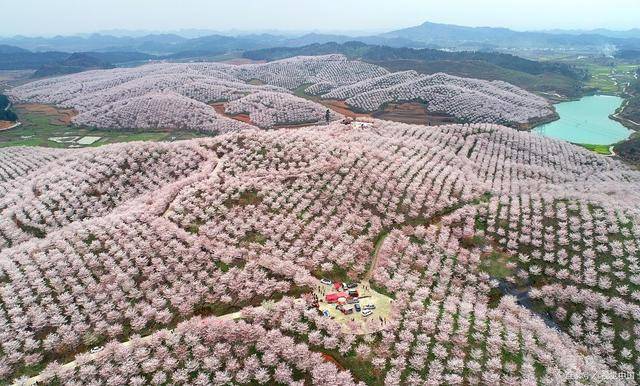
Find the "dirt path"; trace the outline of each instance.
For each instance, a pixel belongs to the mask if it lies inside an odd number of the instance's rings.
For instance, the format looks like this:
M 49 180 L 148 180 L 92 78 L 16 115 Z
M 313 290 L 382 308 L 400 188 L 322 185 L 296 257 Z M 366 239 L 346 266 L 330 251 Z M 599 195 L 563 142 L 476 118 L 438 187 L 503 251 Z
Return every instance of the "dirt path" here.
M 0 121 L 0 131 L 3 131 L 12 129 L 21 125 L 21 122 L 17 122 L 15 123 L 7 121 Z
M 379 261 L 379 253 L 382 246 L 385 240 L 389 233 L 384 233 L 386 234 L 381 235 L 375 246 L 372 258 L 371 265 L 364 277 L 364 281 L 368 283 L 372 276 Z
M 41 104 L 29 103 L 27 104 L 18 104 L 14 105 L 15 109 L 14 109 L 18 114 L 22 111 L 28 113 L 35 113 L 46 116 L 52 125 L 69 126 L 73 118 L 79 114 L 75 109 L 62 108 L 47 104 Z
M 218 102 L 209 104 L 218 114 L 222 116 L 227 118 L 232 119 L 255 126 L 255 124 L 251 120 L 249 114 L 244 113 L 240 114 L 236 114 L 232 115 L 225 112 L 225 102 Z

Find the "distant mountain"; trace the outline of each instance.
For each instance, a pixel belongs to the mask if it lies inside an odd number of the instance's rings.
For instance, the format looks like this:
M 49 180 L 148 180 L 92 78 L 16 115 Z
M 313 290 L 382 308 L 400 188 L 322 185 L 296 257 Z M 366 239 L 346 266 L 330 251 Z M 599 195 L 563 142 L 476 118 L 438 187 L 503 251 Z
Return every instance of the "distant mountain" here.
M 640 38 L 625 38 L 613 37 L 596 34 L 581 34 L 534 32 L 525 32 L 515 31 L 505 28 L 483 27 L 470 27 L 426 22 L 418 26 L 398 30 L 378 35 L 387 38 L 400 38 L 422 43 L 435 44 L 445 47 L 457 47 L 464 45 L 470 48 L 488 45 L 492 47 L 507 48 L 570 48 L 574 47 L 587 48 L 592 48 L 610 45 L 629 47 L 640 47 Z
M 68 36 L 58 36 L 50 38 L 17 36 L 9 38 L 0 38 L 0 44 L 9 45 L 37 52 L 55 51 L 70 52 L 140 52 L 159 56 L 176 55 L 183 57 L 189 52 L 197 52 L 201 57 L 203 53 L 209 56 L 223 52 L 252 50 L 277 47 L 296 47 L 333 42 L 342 43 L 353 41 L 399 48 L 443 48 L 459 50 L 549 49 L 578 49 L 595 52 L 611 52 L 617 49 L 640 49 L 640 37 L 637 30 L 615 33 L 604 30 L 595 30 L 588 33 L 554 32 L 520 32 L 504 28 L 482 27 L 469 27 L 427 22 L 417 26 L 375 35 L 353 37 L 348 35 L 311 33 L 295 36 L 284 34 L 250 34 L 234 36 L 219 34 L 210 34 L 203 36 L 195 33 L 189 38 L 175 34 L 153 34 L 128 36 L 99 34 Z
M 34 52 L 53 51 L 75 52 L 94 51 L 138 51 L 148 53 L 173 53 L 177 45 L 190 39 L 176 35 L 166 34 L 147 35 L 139 37 L 117 37 L 108 35 L 94 34 L 86 36 L 58 36 L 50 38 L 17 36 L 9 38 L 0 38 L 0 44 L 6 44 L 23 48 Z
M 300 47 L 284 47 L 265 49 L 245 52 L 243 56 L 250 59 L 271 61 L 301 55 L 323 55 L 335 53 L 343 54 L 354 59 L 361 59 L 370 61 L 407 60 L 432 61 L 482 61 L 508 69 L 524 72 L 534 75 L 538 75 L 547 72 L 552 72 L 578 79 L 583 79 L 587 75 L 567 64 L 552 62 L 541 62 L 530 60 L 504 53 L 475 51 L 447 51 L 432 49 L 397 48 L 377 45 L 370 45 L 360 42 L 351 41 L 343 44 L 334 43 L 316 44 Z
M 272 46 L 282 39 L 280 37 L 269 35 L 255 35 L 243 37 L 234 37 L 219 35 L 210 35 L 187 40 L 175 46 L 173 53 L 184 51 L 191 51 L 195 50 L 200 51 L 226 51 L 249 50 Z
M 401 47 L 424 48 L 428 47 L 433 48 L 437 48 L 437 47 L 403 38 L 390 38 L 379 36 L 360 36 L 356 37 L 344 35 L 337 35 L 312 33 L 298 37 L 285 39 L 281 41 L 281 44 L 276 45 L 274 44 L 268 47 L 275 47 L 279 46 L 288 47 L 296 47 L 305 46 L 313 44 L 338 43 L 344 43 L 354 41 L 376 45 L 383 45 L 391 47 Z M 271 41 L 271 43 L 276 43 L 276 41 Z
M 44 65 L 58 62 L 67 58 L 69 55 L 68 53 L 55 51 L 49 52 L 41 52 L 35 53 L 18 47 L 7 45 L 0 45 L 0 70 L 11 70 L 36 69 Z
M 598 28 L 600 29 L 582 30 L 568 30 L 558 29 L 539 31 L 542 32 L 557 34 L 587 35 L 599 35 L 613 38 L 628 39 L 640 39 L 640 28 L 636 28 L 624 31 L 606 29 Z
M 119 37 L 107 35 L 93 34 L 86 36 L 59 36 L 51 38 L 25 37 L 0 38 L 0 44 L 4 44 L 25 49 L 36 52 L 51 51 L 74 52 L 87 52 L 91 51 L 106 52 L 138 52 L 156 55 L 169 55 L 187 51 L 204 51 L 213 52 L 255 49 L 275 46 L 284 44 L 287 38 L 271 35 L 251 35 L 239 37 L 235 37 L 220 35 L 210 35 L 188 39 L 181 36 L 170 34 L 159 34 L 131 37 Z
M 73 53 L 55 51 L 45 52 L 32 52 L 28 50 L 17 47 L 6 45 L 0 45 L 0 70 L 11 70 L 38 69 L 36 76 L 41 76 L 50 75 L 56 73 L 73 73 L 72 68 L 76 67 L 85 68 L 108 68 L 114 65 L 145 61 L 155 59 L 160 59 L 160 57 L 148 54 L 137 52 L 93 52 Z
M 31 52 L 25 49 L 13 46 L 0 44 L 0 55 L 5 54 L 21 54 L 28 53 Z
M 34 74 L 33 77 L 40 77 L 70 74 L 89 70 L 100 69 L 107 69 L 114 68 L 115 66 L 98 58 L 87 53 L 74 53 L 67 58 L 59 62 L 42 65 Z

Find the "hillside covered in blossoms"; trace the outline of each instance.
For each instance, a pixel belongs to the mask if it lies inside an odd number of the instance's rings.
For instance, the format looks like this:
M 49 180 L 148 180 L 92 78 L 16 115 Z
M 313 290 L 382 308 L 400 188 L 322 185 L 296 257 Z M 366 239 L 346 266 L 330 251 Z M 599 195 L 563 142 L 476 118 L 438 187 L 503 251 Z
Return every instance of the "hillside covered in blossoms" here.
M 4 383 L 87 385 L 360 384 L 612 384 L 610 375 L 640 371 L 640 172 L 612 158 L 600 156 L 574 145 L 489 123 L 419 126 L 378 120 L 266 131 L 240 126 L 235 119 L 197 114 L 199 104 L 221 99 L 231 100 L 233 111 L 260 116 L 277 103 L 309 109 L 307 102 L 274 98 L 306 83 L 310 93 L 357 102 L 363 94 L 377 95 L 374 103 L 443 88 L 459 104 L 468 88 L 496 103 L 490 110 L 498 113 L 503 96 L 539 113 L 548 107 L 526 93 L 505 84 L 388 73 L 377 67 L 334 56 L 320 59 L 301 58 L 262 65 L 164 64 L 86 73 L 35 82 L 13 90 L 13 96 L 78 108 L 77 120 L 95 120 L 123 128 L 158 101 L 186 99 L 194 125 L 213 124 L 222 136 L 169 143 L 137 142 L 82 149 L 0 148 L 0 380 Z M 251 119 L 269 126 L 292 115 Z M 617 377 L 614 382 L 633 384 L 635 380 Z M 166 82 L 149 82 L 149 77 L 162 77 Z
M 441 73 L 426 75 L 411 71 L 391 72 L 377 65 L 349 59 L 338 54 L 321 56 L 302 56 L 266 63 L 237 65 L 207 62 L 185 63 L 155 63 L 137 67 L 90 71 L 31 82 L 9 90 L 11 98 L 19 102 L 54 104 L 60 107 L 75 109 L 79 114 L 71 121 L 78 126 L 115 129 L 184 129 L 220 133 L 245 129 L 250 125 L 266 128 L 324 122 L 326 109 L 322 101 L 343 101 L 349 109 L 359 113 L 369 113 L 381 110 L 390 103 L 422 102 L 431 113 L 445 114 L 465 123 L 494 123 L 516 126 L 547 120 L 555 116 L 554 110 L 545 99 L 505 82 L 462 78 Z M 214 110 L 207 104 L 227 102 L 222 112 Z M 232 118 L 239 114 L 248 114 L 250 119 L 240 122 Z M 331 112 L 330 121 L 340 117 Z M 299 93 L 306 95 L 307 99 L 300 98 Z

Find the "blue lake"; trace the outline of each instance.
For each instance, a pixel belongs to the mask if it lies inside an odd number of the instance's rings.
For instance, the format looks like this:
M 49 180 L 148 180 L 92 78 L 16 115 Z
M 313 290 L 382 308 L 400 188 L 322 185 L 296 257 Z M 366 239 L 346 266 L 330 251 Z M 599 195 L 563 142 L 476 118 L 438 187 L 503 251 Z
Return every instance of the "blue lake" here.
M 555 107 L 560 119 L 556 121 L 536 127 L 532 131 L 539 134 L 575 143 L 605 145 L 612 144 L 628 138 L 632 131 L 628 129 L 618 122 L 609 118 L 622 103 L 623 99 L 615 96 L 598 95 L 585 97 L 577 101 L 558 103 Z

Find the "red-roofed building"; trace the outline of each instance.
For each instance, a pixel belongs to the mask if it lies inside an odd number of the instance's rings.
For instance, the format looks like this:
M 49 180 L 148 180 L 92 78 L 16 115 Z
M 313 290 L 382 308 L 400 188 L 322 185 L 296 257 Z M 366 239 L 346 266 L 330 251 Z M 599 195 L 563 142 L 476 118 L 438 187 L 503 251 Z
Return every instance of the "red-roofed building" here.
M 345 292 L 339 292 L 335 293 L 328 294 L 325 296 L 325 300 L 329 303 L 335 303 L 337 302 L 339 298 L 349 298 L 349 295 Z

